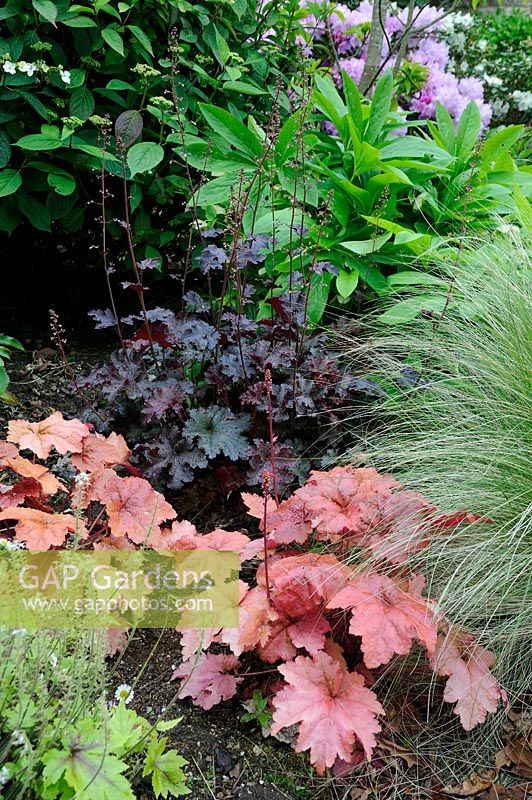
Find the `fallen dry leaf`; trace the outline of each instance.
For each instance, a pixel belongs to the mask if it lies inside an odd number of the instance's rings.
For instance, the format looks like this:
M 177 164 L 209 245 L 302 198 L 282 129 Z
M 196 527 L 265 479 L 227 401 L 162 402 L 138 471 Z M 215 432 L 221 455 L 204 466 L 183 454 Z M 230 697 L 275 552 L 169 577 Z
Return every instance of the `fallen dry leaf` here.
M 474 773 L 464 780 L 462 784 L 458 786 L 444 786 L 441 791 L 445 795 L 456 797 L 475 797 L 493 786 L 493 781 L 495 780 L 496 774 L 494 770 L 489 770 L 485 777 Z
M 491 787 L 489 793 L 484 800 L 530 800 L 532 797 L 532 787 L 529 783 L 528 786 L 522 786 L 504 787 L 500 785 L 495 785 Z
M 531 743 L 521 736 L 520 738 L 507 742 L 504 747 L 504 752 L 510 763 L 510 770 L 518 776 L 528 779 L 532 779 L 532 750 Z
M 378 744 L 378 749 L 384 752 L 385 754 L 400 758 L 404 760 L 409 768 L 416 766 L 420 766 L 421 762 L 418 756 L 410 750 L 401 746 L 392 740 L 381 737 L 380 736 Z

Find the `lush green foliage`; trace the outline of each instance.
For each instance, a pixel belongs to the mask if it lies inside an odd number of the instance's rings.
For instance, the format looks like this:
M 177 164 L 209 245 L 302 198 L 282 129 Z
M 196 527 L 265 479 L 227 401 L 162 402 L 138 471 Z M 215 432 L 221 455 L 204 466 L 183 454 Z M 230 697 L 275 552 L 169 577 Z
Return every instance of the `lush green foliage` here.
M 21 343 L 15 338 L 2 334 L 0 334 L 0 398 L 4 395 L 9 384 L 9 378 L 6 367 L 6 363 L 11 357 L 11 350 L 22 350 L 24 349 Z
M 105 637 L 95 632 L 71 633 L 54 636 L 48 632 L 4 631 L 0 635 L 2 678 L 0 685 L 1 728 L 3 743 L 0 770 L 0 795 L 7 800 L 67 800 L 74 797 L 78 800 L 133 800 L 142 786 L 141 776 L 150 780 L 156 797 L 175 797 L 189 793 L 182 768 L 187 763 L 173 750 L 166 750 L 167 738 L 158 734 L 176 726 L 179 720 L 152 725 L 127 706 L 125 701 L 107 703 L 103 641 Z
M 314 91 L 277 132 L 278 122 L 274 114 L 265 130 L 249 115 L 247 126 L 214 105 L 199 105 L 211 131 L 208 137 L 186 136 L 182 154 L 189 164 L 214 176 L 199 185 L 190 203 L 208 224 L 218 224 L 229 211 L 242 228 L 240 236 L 269 233 L 275 240 L 259 273 L 265 282 L 286 287 L 295 268 L 317 284 L 310 297 L 321 298 L 322 305 L 336 297 L 342 304 L 355 292 L 359 279 L 379 293 L 388 291 L 384 275 L 439 245 L 444 237 L 466 226 L 478 227 L 494 225 L 496 216 L 514 211 L 513 187 L 516 180 L 530 192 L 530 175 L 516 166 L 508 151 L 522 135 L 523 126 L 513 126 L 488 136 L 476 153 L 481 127 L 480 113 L 474 101 L 465 109 L 456 132 L 450 115 L 439 105 L 436 123 L 411 122 L 395 110 L 394 83 L 390 70 L 380 78 L 370 103 L 362 98 L 354 82 L 344 73 L 344 98 L 330 80 L 316 75 Z M 338 274 L 316 275 L 316 263 L 327 260 Z M 398 135 L 406 128 L 416 134 Z M 294 245 L 298 247 L 297 258 L 293 254 Z
M 134 237 L 147 257 L 157 257 L 173 240 L 182 218 L 179 197 L 188 191 L 187 178 L 174 159 L 174 146 L 182 138 L 176 110 L 196 112 L 198 101 L 209 102 L 221 98 L 232 115 L 251 101 L 259 109 L 274 90 L 278 63 L 284 59 L 280 50 L 270 47 L 267 54 L 258 46 L 263 20 L 253 0 L 190 2 L 177 0 L 162 4 L 156 0 L 99 0 L 84 6 L 64 0 L 10 0 L 0 12 L 3 30 L 0 40 L 1 103 L 0 126 L 0 230 L 11 232 L 25 218 L 38 230 L 51 232 L 53 224 L 69 234 L 95 225 L 98 217 L 89 206 L 101 196 L 97 178 L 102 169 L 102 147 L 105 151 L 104 172 L 109 181 L 106 196 L 108 230 L 118 236 L 121 229 L 118 221 L 125 218 L 122 191 L 115 178 L 127 177 Z M 279 18 L 278 1 L 268 3 L 273 19 Z
M 424 567 L 452 617 L 474 628 L 500 655 L 500 676 L 518 692 L 530 686 L 532 629 L 530 624 L 531 582 L 530 570 L 532 489 L 530 467 L 532 452 L 531 402 L 532 278 L 530 263 L 530 228 L 512 232 L 508 225 L 492 244 L 477 242 L 466 246 L 458 263 L 449 255 L 446 285 L 432 287 L 432 297 L 440 296 L 439 312 L 422 314 L 397 329 L 387 317 L 371 326 L 371 343 L 357 350 L 357 359 L 368 355 L 373 374 L 389 397 L 371 411 L 379 413 L 383 428 L 370 436 L 367 445 L 369 456 L 380 467 L 395 470 L 407 486 L 420 489 L 445 508 L 465 507 L 493 521 L 491 525 L 475 526 L 451 536 L 438 535 L 433 541 Z M 409 287 L 410 293 L 417 304 L 417 290 Z

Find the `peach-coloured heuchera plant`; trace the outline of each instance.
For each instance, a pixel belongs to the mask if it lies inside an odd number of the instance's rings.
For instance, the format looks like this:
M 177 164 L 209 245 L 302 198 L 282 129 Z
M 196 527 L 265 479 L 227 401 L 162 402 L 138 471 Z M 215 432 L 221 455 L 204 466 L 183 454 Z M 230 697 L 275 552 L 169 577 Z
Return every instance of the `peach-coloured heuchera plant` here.
M 343 467 L 312 473 L 306 484 L 278 504 L 269 492 L 269 475 L 265 476 L 263 495 L 242 494 L 251 516 L 258 519 L 263 538 L 253 540 L 243 532 L 218 530 L 201 535 L 189 521 L 177 521 L 174 508 L 129 465 L 130 450 L 121 435 L 102 436 L 78 420 L 67 420 L 57 411 L 39 424 L 17 419 L 9 424 L 7 441 L 0 443 L 0 468 L 8 482 L 0 485 L 0 506 L 4 540 L 39 550 L 67 547 L 132 548 L 143 546 L 168 550 L 214 549 L 235 551 L 254 568 L 245 571 L 254 578 L 240 581 L 240 626 L 234 629 L 180 631 L 183 661 L 172 676 L 182 680 L 180 694 L 206 709 L 233 696 L 246 678 L 244 655 L 252 652 L 268 665 L 266 683 L 270 696 L 273 735 L 286 727 L 297 726 L 296 751 L 310 750 L 311 761 L 320 775 L 338 762 L 355 763 L 363 756 L 371 759 L 385 711 L 371 687 L 382 667 L 416 647 L 425 655 L 427 668 L 448 679 L 443 695 L 468 731 L 495 711 L 504 694 L 490 671 L 495 657 L 443 616 L 433 598 L 424 597 L 424 577 L 409 570 L 409 554 L 422 550 L 440 529 L 476 519 L 468 513 L 442 514 L 420 495 L 402 488 L 391 476 L 378 474 L 374 469 Z M 63 456 L 60 481 L 48 460 L 53 450 Z M 29 450 L 31 459 L 20 454 Z

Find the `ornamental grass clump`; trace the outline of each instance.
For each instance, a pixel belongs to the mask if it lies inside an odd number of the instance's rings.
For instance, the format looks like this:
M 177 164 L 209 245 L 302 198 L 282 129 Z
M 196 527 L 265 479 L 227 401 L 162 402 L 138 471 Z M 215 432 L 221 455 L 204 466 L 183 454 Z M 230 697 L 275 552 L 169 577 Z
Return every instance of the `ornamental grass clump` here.
M 483 642 L 498 653 L 498 677 L 517 694 L 530 688 L 532 629 L 532 293 L 529 232 L 506 226 L 500 236 L 492 242 L 466 244 L 460 256 L 443 265 L 448 285 L 432 290 L 444 300 L 404 324 L 385 324 L 400 317 L 391 309 L 368 323 L 369 338 L 352 353 L 356 359 L 368 358 L 376 379 L 386 390 L 388 396 L 370 411 L 373 422 L 380 417 L 382 423 L 368 434 L 364 447 L 371 463 L 381 470 L 392 471 L 407 488 L 418 490 L 443 509 L 466 509 L 482 517 L 486 522 L 433 531 L 429 548 L 422 553 L 423 569 L 446 614 L 475 633 Z

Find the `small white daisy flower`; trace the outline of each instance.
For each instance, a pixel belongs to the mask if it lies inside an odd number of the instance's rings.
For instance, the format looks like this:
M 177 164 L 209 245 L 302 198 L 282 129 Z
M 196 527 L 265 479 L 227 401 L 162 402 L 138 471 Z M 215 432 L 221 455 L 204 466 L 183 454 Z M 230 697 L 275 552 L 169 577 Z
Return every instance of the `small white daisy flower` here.
M 60 76 L 63 82 L 67 84 L 71 84 L 71 74 L 69 70 L 60 70 Z
M 134 691 L 130 685 L 126 684 L 122 684 L 117 687 L 115 694 L 115 698 L 119 703 L 122 699 L 125 704 L 129 704 L 134 696 Z
M 4 72 L 8 73 L 13 75 L 16 74 L 16 64 L 8 60 L 4 62 L 3 67 Z

